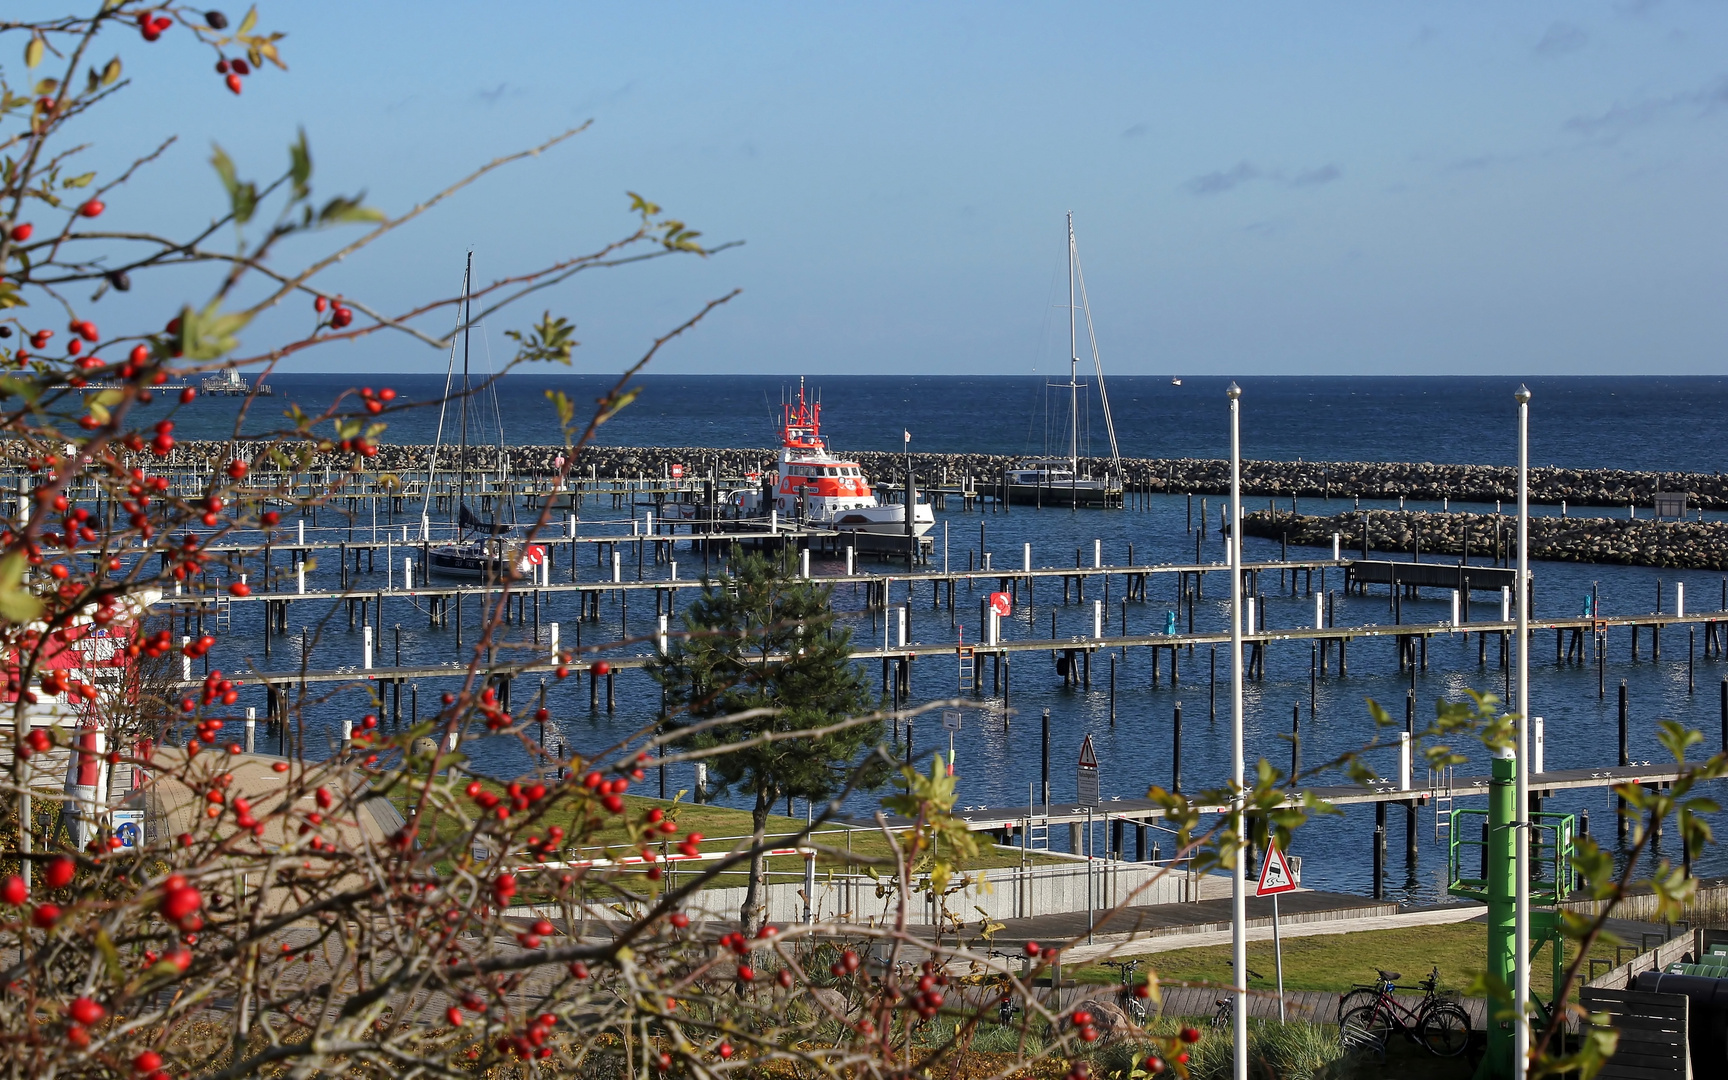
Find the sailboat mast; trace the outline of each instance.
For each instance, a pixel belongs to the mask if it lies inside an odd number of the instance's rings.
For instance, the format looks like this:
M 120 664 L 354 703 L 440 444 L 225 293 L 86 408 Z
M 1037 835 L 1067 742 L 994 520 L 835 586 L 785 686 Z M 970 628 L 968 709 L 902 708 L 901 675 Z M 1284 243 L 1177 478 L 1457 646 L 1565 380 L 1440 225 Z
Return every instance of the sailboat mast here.
M 1071 428 L 1070 435 L 1070 457 L 1071 477 L 1077 479 L 1078 465 L 1078 439 L 1077 376 L 1078 361 L 1075 307 L 1074 265 L 1075 241 L 1071 210 L 1067 215 L 1068 243 L 1068 279 L 1071 358 L 1070 397 Z
M 461 399 L 460 427 L 461 448 L 459 460 L 459 495 L 457 513 L 457 534 L 459 539 L 464 530 L 461 520 L 462 511 L 465 507 L 468 435 L 467 426 L 468 402 L 470 390 L 469 365 L 470 354 L 469 349 L 471 329 L 471 286 L 472 250 L 467 256 L 463 290 L 463 391 Z

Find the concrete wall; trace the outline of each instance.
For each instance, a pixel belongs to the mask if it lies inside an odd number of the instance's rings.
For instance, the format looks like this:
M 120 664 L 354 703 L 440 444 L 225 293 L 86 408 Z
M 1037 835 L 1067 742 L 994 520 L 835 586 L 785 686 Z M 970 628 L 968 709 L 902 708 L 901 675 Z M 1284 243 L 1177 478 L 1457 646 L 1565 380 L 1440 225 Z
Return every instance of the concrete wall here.
M 968 876 L 964 889 L 947 897 L 946 904 L 950 917 L 972 923 L 986 915 L 994 920 L 1087 910 L 1090 880 L 1091 907 L 1104 910 L 1124 902 L 1141 905 L 1185 902 L 1193 895 L 1188 875 L 1181 870 L 1166 872 L 1160 867 L 1144 863 L 1077 860 L 1071 863 L 980 871 Z M 898 899 L 891 880 L 877 881 L 864 876 L 817 873 L 813 912 L 817 920 L 861 922 L 894 918 Z M 805 917 L 802 882 L 775 882 L 768 887 L 768 919 L 775 922 L 799 922 Z M 704 890 L 695 908 L 717 919 L 736 919 L 746 891 L 741 887 Z M 910 925 L 935 925 L 940 914 L 936 902 L 927 894 L 914 894 L 915 905 L 908 914 Z

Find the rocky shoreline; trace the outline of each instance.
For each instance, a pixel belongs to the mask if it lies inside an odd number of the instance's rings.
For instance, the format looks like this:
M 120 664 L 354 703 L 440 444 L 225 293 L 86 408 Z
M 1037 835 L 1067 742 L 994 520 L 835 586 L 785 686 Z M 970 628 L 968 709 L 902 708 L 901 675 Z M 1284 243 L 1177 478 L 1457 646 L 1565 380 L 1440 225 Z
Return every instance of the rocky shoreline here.
M 1515 498 L 1515 471 L 1512 467 L 1429 463 L 1247 461 L 1243 467 L 1243 493 L 1258 497 L 1412 499 L 1491 503 Z M 1538 504 L 1649 508 L 1657 491 L 1689 493 L 1692 507 L 1728 510 L 1728 476 L 1718 473 L 1538 468 L 1531 473 L 1531 499 Z M 673 464 L 683 465 L 687 478 L 707 474 L 712 467 L 724 477 L 737 477 L 770 466 L 776 453 L 771 449 L 723 449 L 696 447 L 589 447 L 578 455 L 575 473 L 604 479 L 665 477 Z M 1216 495 L 1228 491 L 1228 463 L 1220 459 L 1122 459 L 1124 481 L 1131 491 Z M 969 480 L 983 491 L 1023 458 L 1005 455 L 914 453 L 910 460 L 920 483 L 956 484 Z M 424 472 L 432 446 L 386 444 L 362 466 L 367 470 L 400 473 Z M 554 446 L 517 446 L 503 449 L 513 476 L 549 476 L 562 449 Z M 841 451 L 881 482 L 903 478 L 907 458 L 899 453 Z M 203 465 L 224 452 L 222 443 L 187 441 L 176 446 L 167 463 L 177 466 Z M 497 472 L 500 452 L 496 446 L 469 447 L 470 468 Z M 352 454 L 317 454 L 312 467 L 344 470 L 354 463 Z M 446 446 L 439 451 L 440 469 L 455 466 L 455 450 Z M 1102 473 L 1109 465 L 1108 459 L 1083 459 L 1083 468 Z
M 1516 520 L 1509 515 L 1389 511 L 1352 511 L 1330 516 L 1315 516 L 1263 510 L 1244 514 L 1243 534 L 1270 539 L 1284 538 L 1293 545 L 1330 549 L 1337 533 L 1344 557 L 1360 556 L 1365 522 L 1370 556 L 1408 557 L 1412 554 L 1461 556 L 1468 542 L 1471 558 L 1478 560 L 1510 555 L 1516 539 Z M 1702 570 L 1728 570 L 1728 522 L 1681 522 L 1618 518 L 1542 517 L 1530 518 L 1530 557 L 1534 560 L 1616 564 Z

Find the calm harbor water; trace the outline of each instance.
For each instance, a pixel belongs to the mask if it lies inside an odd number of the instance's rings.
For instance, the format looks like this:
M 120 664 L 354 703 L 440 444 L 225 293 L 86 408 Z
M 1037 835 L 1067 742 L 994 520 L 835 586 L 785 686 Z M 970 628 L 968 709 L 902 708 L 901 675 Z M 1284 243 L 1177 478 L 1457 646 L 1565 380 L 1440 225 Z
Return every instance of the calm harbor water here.
M 1117 652 L 1116 718 L 1109 718 L 1109 653 L 1095 655 L 1091 690 L 1064 687 L 1047 652 L 1015 653 L 1010 715 L 992 698 L 966 709 L 956 748 L 962 805 L 1024 805 L 1039 772 L 1040 713 L 1051 710 L 1053 799 L 1072 799 L 1079 743 L 1090 733 L 1100 755 L 1104 797 L 1132 797 L 1171 779 L 1171 712 L 1180 701 L 1184 712 L 1183 779 L 1189 790 L 1219 782 L 1228 772 L 1227 653 L 1218 650 L 1219 717 L 1209 718 L 1208 650 L 1181 657 L 1181 685 L 1152 684 L 1148 649 Z M 1244 452 L 1257 457 L 1505 462 L 1512 460 L 1512 380 L 1286 380 L 1245 381 Z M 1594 665 L 1555 665 L 1551 636 L 1533 647 L 1533 712 L 1545 716 L 1550 769 L 1614 764 L 1617 684 L 1625 679 L 1631 696 L 1633 760 L 1661 761 L 1655 722 L 1671 717 L 1708 732 L 1705 750 L 1718 747 L 1718 689 L 1728 665 L 1697 655 L 1691 691 L 1686 634 L 1666 634 L 1661 662 L 1631 662 L 1624 631 L 1610 641 L 1607 697 L 1598 699 Z M 1713 470 L 1718 444 L 1709 418 L 1728 402 L 1724 380 L 1537 380 L 1533 441 L 1544 463 Z M 1041 379 L 823 379 L 832 436 L 840 449 L 893 449 L 905 428 L 924 450 L 1034 451 L 1012 427 L 1043 394 Z M 1023 543 L 1033 543 L 1035 566 L 1074 566 L 1074 551 L 1102 539 L 1106 563 L 1123 564 L 1132 543 L 1138 564 L 1187 562 L 1195 552 L 1186 499 L 1169 495 L 1120 512 L 1015 508 L 1010 514 L 938 512 L 935 563 L 963 569 L 982 549 L 1000 566 L 1019 566 Z M 1303 759 L 1311 764 L 1373 737 L 1369 697 L 1401 716 L 1410 676 L 1399 673 L 1392 640 L 1359 640 L 1351 650 L 1349 677 L 1322 677 L 1310 715 L 1308 643 L 1271 645 L 1264 680 L 1247 684 L 1249 751 L 1285 768 L 1292 707 L 1302 708 Z M 768 445 L 770 409 L 788 379 L 647 379 L 644 397 L 607 430 L 607 441 L 623 444 Z M 1123 379 L 1111 385 L 1124 454 L 1219 456 L 1227 446 L 1222 382 Z M 1719 606 L 1722 574 L 1537 563 L 1538 612 L 1578 613 L 1592 586 L 1600 587 L 1604 614 L 1649 612 L 1683 580 L 1691 611 Z M 225 671 L 297 669 L 301 626 L 309 627 L 311 667 L 358 664 L 360 633 L 305 603 L 264 662 L 260 605 L 236 605 L 234 631 L 211 657 Z M 617 712 L 591 711 L 578 680 L 548 684 L 548 744 L 570 751 L 599 750 L 653 720 L 660 694 L 643 675 L 619 675 Z M 1310 885 L 1366 894 L 1371 887 L 1372 808 L 1360 807 L 1306 826 L 1294 846 Z M 1493 643 L 1479 668 L 1476 641 L 1441 637 L 1430 642 L 1428 670 L 1414 681 L 1420 717 L 1432 715 L 1435 700 L 1504 686 Z M 1389 810 L 1388 896 L 1427 903 L 1443 898 L 1445 869 L 1431 806 L 1419 809 L 1420 857 L 1409 865 L 1403 851 L 1404 809 Z M 381 657 L 389 658 L 398 624 L 405 661 L 454 661 L 458 656 L 450 630 L 430 630 L 420 604 L 393 597 L 384 610 Z M 1059 584 L 1042 584 L 1030 619 L 1017 612 L 1004 636 L 1046 639 L 1055 612 L 1057 637 L 1089 636 L 1101 580 L 1090 579 L 1086 604 L 1062 604 Z M 551 441 L 542 385 L 509 385 L 499 395 L 507 442 Z M 1113 585 L 1107 621 L 1132 633 L 1159 631 L 1176 603 L 1174 575 L 1154 577 L 1146 600 L 1123 606 Z M 587 643 L 652 632 L 653 608 L 644 596 L 627 613 L 610 600 L 581 636 Z M 920 588 L 912 598 L 912 640 L 947 644 L 958 637 L 949 613 Z M 913 664 L 913 702 L 954 695 L 955 660 L 931 656 Z M 1313 598 L 1277 594 L 1277 575 L 1263 575 L 1269 628 L 1309 625 Z M 527 766 L 514 740 L 492 736 L 468 744 L 477 767 L 503 776 Z M 1550 799 L 1547 809 L 1588 812 L 1599 837 L 1613 834 L 1612 796 L 1594 791 Z M 1337 624 L 1389 624 L 1393 619 L 1384 593 L 1338 598 Z M 835 605 L 860 642 L 881 642 L 881 632 L 852 586 L 839 586 Z M 329 731 L 364 708 L 364 692 L 349 689 L 310 709 L 312 723 Z M 1227 577 L 1214 573 L 1196 613 L 1197 630 L 1226 626 Z M 307 407 L 345 382 L 309 377 L 275 382 Z M 1406 622 L 1448 619 L 1450 602 L 1437 592 L 1404 604 Z M 627 531 L 629 512 L 589 505 L 583 533 Z M 542 604 L 541 623 L 560 622 L 571 642 L 576 600 L 565 596 Z M 233 406 L 201 402 L 181 426 L 189 438 Z M 978 595 L 960 590 L 953 619 L 976 638 Z M 946 745 L 934 716 L 913 730 L 920 751 Z M 423 715 L 449 682 L 429 679 L 419 687 Z M 1277 543 L 1248 538 L 1247 559 L 1276 558 Z M 1470 759 L 1459 775 L 1486 774 L 1481 747 L 1460 746 Z M 1728 858 L 1714 852 L 1698 866 L 1699 873 L 1728 873 Z M 680 550 L 680 578 L 700 573 L 700 556 Z M 1214 533 L 1202 540 L 1205 559 L 1223 561 L 1224 546 Z M 1305 500 L 1307 512 L 1337 512 L 1350 501 Z M 359 588 L 381 586 L 386 576 L 382 554 Z M 404 422 L 391 431 L 399 442 L 431 441 Z M 669 791 L 690 787 L 689 770 L 670 770 Z M 539 690 L 538 677 L 517 683 L 518 704 Z M 334 559 L 307 586 L 334 586 Z M 263 709 L 263 690 L 248 687 L 240 703 Z M 1386 776 L 1396 771 L 1394 750 L 1373 759 Z M 577 400 L 592 400 L 597 382 L 578 380 Z M 1482 594 L 1477 613 L 1497 611 L 1498 601 Z M 581 580 L 600 580 L 598 566 L 579 566 Z M 423 393 L 413 380 L 396 380 L 399 392 Z M 1664 856 L 1678 858 L 1670 825 Z M 570 579 L 560 551 L 555 581 Z M 479 614 L 468 604 L 469 642 Z

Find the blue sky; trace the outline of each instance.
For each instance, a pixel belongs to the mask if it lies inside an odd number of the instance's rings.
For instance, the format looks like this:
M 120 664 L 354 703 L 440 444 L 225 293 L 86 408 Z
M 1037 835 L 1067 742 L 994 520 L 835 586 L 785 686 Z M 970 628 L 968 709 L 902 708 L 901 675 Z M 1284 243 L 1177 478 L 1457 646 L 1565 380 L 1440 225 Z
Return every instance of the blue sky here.
M 590 131 L 535 161 L 509 169 L 328 275 L 326 284 L 394 308 L 456 290 L 467 245 L 485 278 L 589 248 L 629 228 L 625 190 L 640 190 L 714 239 L 746 244 L 708 260 L 621 269 L 571 284 L 488 326 L 489 345 L 548 305 L 578 322 L 583 368 L 616 368 L 709 298 L 741 286 L 744 295 L 664 356 L 659 371 L 1018 373 L 1063 367 L 1063 212 L 1073 210 L 1106 370 L 1121 373 L 1718 373 L 1725 340 L 1728 172 L 1728 5 L 1701 2 L 1469 4 L 327 4 L 266 4 L 261 25 L 285 30 L 290 73 L 264 72 L 236 100 L 179 28 L 152 46 L 127 33 L 114 39 L 140 87 L 79 129 L 105 169 L 178 132 L 182 140 L 109 211 L 114 226 L 188 229 L 209 218 L 221 195 L 205 160 L 215 139 L 254 177 L 278 169 L 296 126 L 308 130 L 321 194 L 366 187 L 369 201 L 398 212 L 478 163 L 592 118 Z M 381 338 L 297 360 L 299 370 L 442 370 L 443 358 L 418 344 Z M 97 309 L 150 317 L 197 292 L 189 276 L 142 287 Z M 258 346 L 290 325 L 266 320 L 247 335 Z

